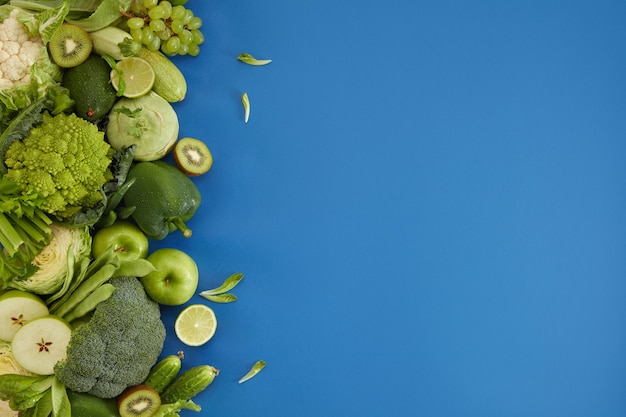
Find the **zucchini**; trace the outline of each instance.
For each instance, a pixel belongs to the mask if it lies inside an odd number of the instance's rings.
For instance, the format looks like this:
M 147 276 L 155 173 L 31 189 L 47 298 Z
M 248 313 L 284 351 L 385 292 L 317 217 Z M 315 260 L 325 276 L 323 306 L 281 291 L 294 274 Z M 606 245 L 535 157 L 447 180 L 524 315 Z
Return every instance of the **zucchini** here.
M 168 355 L 160 361 L 152 368 L 143 384 L 149 386 L 154 389 L 157 393 L 161 394 L 167 386 L 169 386 L 175 379 L 181 368 L 181 359 L 176 355 Z
M 155 80 L 152 90 L 169 102 L 172 103 L 181 101 L 185 98 L 187 91 L 187 85 L 185 77 L 176 65 L 167 57 L 159 51 L 151 51 L 145 47 L 141 47 L 137 56 L 145 60 L 151 64 L 155 72 Z
M 136 55 L 141 50 L 141 44 L 133 39 L 129 33 L 117 27 L 109 26 L 94 32 L 90 32 L 89 34 L 93 44 L 93 51 L 102 56 L 107 55 L 118 61 L 128 57 Z
M 174 403 L 178 401 L 187 401 L 194 397 L 208 387 L 212 383 L 214 378 L 220 371 L 209 365 L 201 365 L 192 368 L 186 371 L 172 382 L 161 395 L 162 403 L 167 404 Z

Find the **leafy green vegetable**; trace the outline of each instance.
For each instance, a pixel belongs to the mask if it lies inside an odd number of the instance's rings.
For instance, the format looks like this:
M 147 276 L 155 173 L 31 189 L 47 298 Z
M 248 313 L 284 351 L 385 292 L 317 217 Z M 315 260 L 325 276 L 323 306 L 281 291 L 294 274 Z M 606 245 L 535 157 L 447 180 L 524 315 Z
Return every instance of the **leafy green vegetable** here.
M 67 22 L 75 24 L 90 32 L 102 29 L 112 24 L 121 18 L 121 12 L 125 12 L 129 7 L 132 1 L 130 0 L 102 0 L 100 4 L 92 14 L 86 18 L 73 20 L 68 18 Z
M 86 28 L 97 27 L 105 27 L 112 23 L 120 17 L 120 10 L 126 11 L 131 4 L 131 0 L 30 0 L 11 0 L 10 5 L 32 11 L 43 11 L 59 7 L 64 3 L 68 3 L 69 9 L 67 17 L 69 21 L 82 23 Z
M 262 360 L 258 360 L 252 367 L 249 372 L 244 375 L 244 376 L 237 382 L 242 383 L 250 379 L 256 375 L 266 366 L 266 362 Z

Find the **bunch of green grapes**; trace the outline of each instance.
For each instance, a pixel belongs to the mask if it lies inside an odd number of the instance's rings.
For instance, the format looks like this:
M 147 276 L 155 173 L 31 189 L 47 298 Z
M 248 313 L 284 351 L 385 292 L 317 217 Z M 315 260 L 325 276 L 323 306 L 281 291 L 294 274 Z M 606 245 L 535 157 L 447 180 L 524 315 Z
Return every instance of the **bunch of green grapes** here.
M 199 47 L 204 41 L 204 37 L 200 29 L 203 21 L 189 9 L 180 4 L 174 5 L 168 0 L 135 0 L 129 12 L 127 22 L 132 38 L 154 51 L 159 49 L 165 54 L 170 56 L 177 55 L 186 55 L 197 56 L 200 51 Z

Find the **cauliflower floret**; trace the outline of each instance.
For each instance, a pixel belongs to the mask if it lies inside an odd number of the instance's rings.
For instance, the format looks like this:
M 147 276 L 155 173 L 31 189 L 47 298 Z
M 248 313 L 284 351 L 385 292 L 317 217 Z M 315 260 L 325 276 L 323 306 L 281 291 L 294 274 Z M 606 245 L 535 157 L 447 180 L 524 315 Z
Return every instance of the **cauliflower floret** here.
M 21 11 L 16 8 L 10 13 L 9 17 L 0 23 L 0 88 L 6 89 L 30 83 L 31 79 L 30 73 L 31 67 L 39 58 L 42 50 L 44 48 L 43 41 L 40 36 L 31 36 L 28 32 L 25 26 L 20 23 L 17 16 Z

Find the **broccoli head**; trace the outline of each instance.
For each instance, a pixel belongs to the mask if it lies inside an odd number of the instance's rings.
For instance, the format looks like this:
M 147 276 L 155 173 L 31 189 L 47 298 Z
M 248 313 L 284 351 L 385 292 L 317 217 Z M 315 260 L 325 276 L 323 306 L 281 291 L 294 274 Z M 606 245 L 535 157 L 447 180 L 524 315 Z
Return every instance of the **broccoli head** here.
M 55 375 L 69 389 L 79 392 L 86 392 L 102 398 L 112 398 L 120 394 L 128 387 L 142 383 L 156 362 L 162 350 L 166 334 L 164 325 L 161 319 L 159 305 L 147 296 L 141 283 L 136 277 L 116 277 L 109 281 L 117 288 L 109 299 L 98 304 L 90 320 L 73 331 L 67 351 L 67 358 L 55 366 Z
M 72 114 L 67 115 L 63 113 L 53 116 L 46 112 L 40 125 L 32 129 L 24 139 L 13 142 L 5 152 L 5 163 L 8 170 L 6 176 L 16 182 L 24 193 L 33 188 L 44 200 L 44 210 L 65 220 L 85 208 L 92 208 L 102 200 L 102 186 L 114 177 L 109 169 L 115 150 L 104 140 L 104 133 L 98 130 L 97 126 Z

